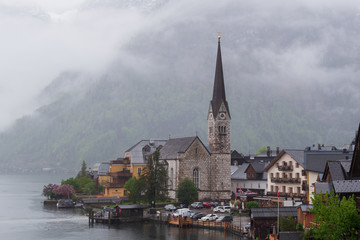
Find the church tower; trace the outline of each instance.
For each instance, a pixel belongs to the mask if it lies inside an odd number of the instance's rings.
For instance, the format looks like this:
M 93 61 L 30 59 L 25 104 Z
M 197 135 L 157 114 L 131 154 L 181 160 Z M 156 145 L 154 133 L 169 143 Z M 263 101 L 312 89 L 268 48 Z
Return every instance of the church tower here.
M 230 136 L 230 124 L 231 118 L 228 104 L 226 98 L 222 62 L 220 42 L 220 36 L 218 36 L 218 45 L 213 94 L 212 101 L 211 99 L 208 114 L 208 142 L 211 152 L 210 174 L 211 190 L 211 198 L 216 199 L 224 199 L 222 200 L 230 199 L 231 195 L 231 173 L 230 169 L 231 161 Z

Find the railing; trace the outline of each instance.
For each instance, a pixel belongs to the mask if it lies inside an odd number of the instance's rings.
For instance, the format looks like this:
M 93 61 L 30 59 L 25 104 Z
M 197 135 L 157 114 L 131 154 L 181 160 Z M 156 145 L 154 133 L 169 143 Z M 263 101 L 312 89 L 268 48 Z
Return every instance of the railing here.
M 299 197 L 301 198 L 305 197 L 305 194 L 292 193 L 280 192 L 279 191 L 279 196 L 282 197 Z M 277 192 L 273 192 L 269 191 L 268 193 L 267 191 L 267 196 L 278 196 L 278 193 Z
M 278 170 L 281 171 L 292 171 L 293 170 L 293 166 L 291 165 L 287 166 L 289 165 L 281 165 L 283 166 L 278 166 Z
M 301 182 L 300 178 L 271 178 L 271 182 L 276 183 L 299 183 Z

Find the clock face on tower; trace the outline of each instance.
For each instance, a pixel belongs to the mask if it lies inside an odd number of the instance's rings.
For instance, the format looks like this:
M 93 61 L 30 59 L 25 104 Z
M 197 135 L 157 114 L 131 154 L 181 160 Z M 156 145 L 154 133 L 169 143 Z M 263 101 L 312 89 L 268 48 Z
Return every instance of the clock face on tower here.
M 220 119 L 225 119 L 226 116 L 225 113 L 220 113 Z
M 209 115 L 209 119 L 213 119 L 213 114 L 211 112 Z

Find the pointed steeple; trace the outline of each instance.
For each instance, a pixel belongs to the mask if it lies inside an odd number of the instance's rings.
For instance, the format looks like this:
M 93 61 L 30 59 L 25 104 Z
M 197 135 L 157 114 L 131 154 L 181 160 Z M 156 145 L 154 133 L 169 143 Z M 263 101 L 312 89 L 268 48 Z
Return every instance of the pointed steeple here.
M 213 110 L 214 117 L 216 117 L 220 108 L 221 104 L 224 103 L 227 111 L 230 117 L 230 113 L 227 101 L 226 100 L 225 87 L 223 73 L 222 60 L 221 53 L 220 38 L 220 34 L 218 37 L 218 45 L 217 56 L 215 74 L 214 84 L 213 93 L 213 97 L 211 101 L 212 110 Z

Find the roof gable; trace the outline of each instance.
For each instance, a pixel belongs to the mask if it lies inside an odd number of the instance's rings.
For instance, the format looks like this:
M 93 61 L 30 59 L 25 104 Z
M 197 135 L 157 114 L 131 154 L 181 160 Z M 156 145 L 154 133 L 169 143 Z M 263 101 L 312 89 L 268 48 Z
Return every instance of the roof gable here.
M 185 153 L 195 140 L 198 139 L 203 146 L 206 151 L 208 151 L 208 150 L 199 138 L 197 136 L 195 137 L 189 137 L 179 138 L 169 139 L 160 151 L 160 159 L 165 160 L 170 160 L 177 159 L 178 153 Z
M 281 159 L 285 154 L 288 154 L 289 156 L 303 167 L 304 167 L 304 150 L 291 150 L 285 149 L 281 151 L 276 158 L 275 158 L 264 168 L 263 172 L 267 172 L 271 167 L 275 165 L 275 163 Z

